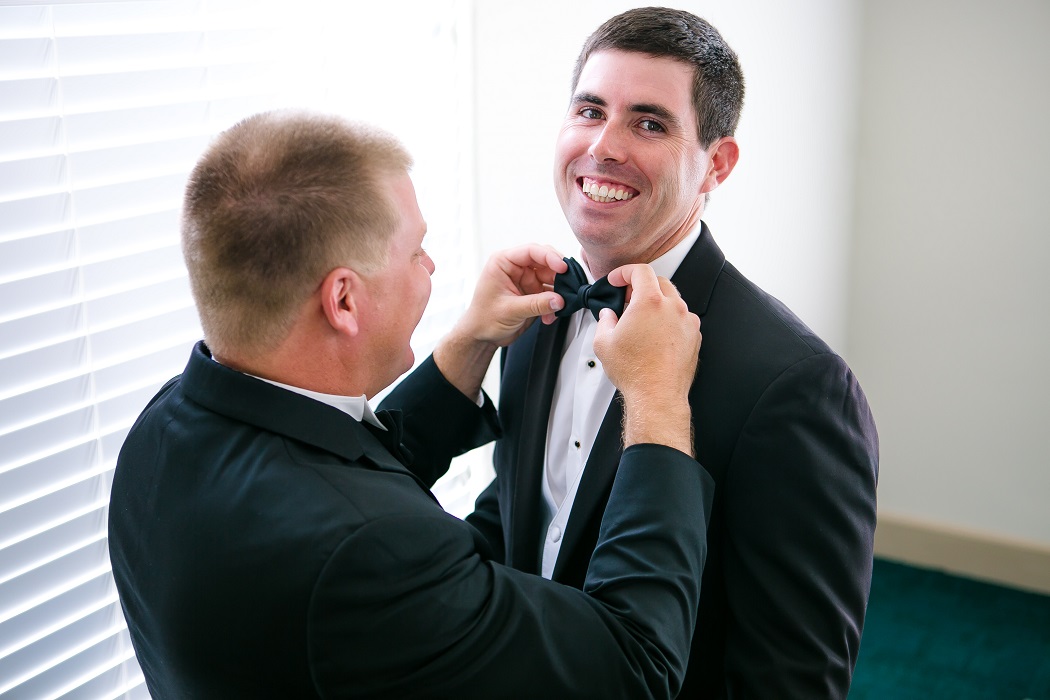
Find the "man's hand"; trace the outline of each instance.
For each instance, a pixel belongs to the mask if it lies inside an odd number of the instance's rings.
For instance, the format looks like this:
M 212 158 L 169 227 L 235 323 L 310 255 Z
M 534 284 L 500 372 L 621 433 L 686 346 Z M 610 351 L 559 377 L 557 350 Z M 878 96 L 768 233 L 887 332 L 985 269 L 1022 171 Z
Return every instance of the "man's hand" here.
M 630 301 L 620 319 L 609 309 L 602 310 L 594 340 L 594 351 L 603 364 L 604 371 L 623 396 L 625 421 L 624 447 L 639 443 L 658 443 L 676 448 L 690 455 L 694 454 L 688 393 L 695 375 L 701 338 L 699 318 L 689 310 L 670 280 L 656 276 L 650 265 L 629 265 L 613 270 L 608 277 L 613 285 L 631 287 Z
M 499 347 L 508 345 L 525 331 L 535 317 L 539 316 L 548 324 L 554 322 L 554 312 L 562 308 L 564 304 L 562 297 L 551 290 L 556 273 L 567 271 L 567 266 L 559 253 L 549 246 L 527 245 L 495 253 L 490 257 L 483 269 L 469 307 L 457 325 L 460 333 L 477 341 L 491 343 Z
M 463 393 L 472 398 L 477 396 L 483 379 L 496 349 L 510 344 L 524 332 L 536 317 L 549 324 L 555 320 L 554 312 L 562 308 L 564 303 L 561 296 L 551 290 L 555 274 L 566 271 L 568 267 L 559 253 L 549 246 L 527 245 L 493 254 L 487 262 L 477 283 L 471 304 L 453 329 L 439 344 L 434 352 L 434 360 L 444 376 Z

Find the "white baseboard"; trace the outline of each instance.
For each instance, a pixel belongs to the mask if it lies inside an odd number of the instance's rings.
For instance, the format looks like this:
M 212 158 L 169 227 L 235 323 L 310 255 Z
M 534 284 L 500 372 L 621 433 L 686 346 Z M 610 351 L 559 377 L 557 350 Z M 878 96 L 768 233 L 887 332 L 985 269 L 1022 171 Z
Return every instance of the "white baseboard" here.
M 905 516 L 880 512 L 875 538 L 875 556 L 927 568 L 938 569 L 951 573 L 1040 593 L 1050 594 L 1050 547 L 1041 543 L 998 537 L 954 527 L 922 521 Z

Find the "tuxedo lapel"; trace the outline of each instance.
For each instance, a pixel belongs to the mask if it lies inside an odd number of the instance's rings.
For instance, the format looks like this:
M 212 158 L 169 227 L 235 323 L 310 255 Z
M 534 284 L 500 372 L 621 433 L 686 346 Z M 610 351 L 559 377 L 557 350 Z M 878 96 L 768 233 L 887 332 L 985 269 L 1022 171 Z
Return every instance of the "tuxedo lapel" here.
M 578 587 L 582 587 L 590 557 L 597 540 L 602 518 L 622 452 L 622 403 L 618 391 L 608 409 L 599 430 L 579 484 L 553 574 L 554 580 Z M 702 317 L 706 312 L 716 282 L 725 262 L 724 255 L 713 239 L 706 224 L 702 224 L 700 235 L 673 276 L 672 281 L 692 312 Z M 533 440 L 532 444 L 539 443 L 542 448 L 545 440 Z M 549 414 L 550 398 L 546 405 Z
M 725 264 L 725 257 L 713 238 L 706 224 L 703 222 L 700 235 L 671 279 L 690 310 L 702 318 L 706 312 L 717 280 Z
M 547 429 L 563 346 L 570 319 L 559 319 L 554 325 L 539 324 L 531 356 L 528 360 L 519 450 L 513 457 L 515 461 L 513 492 L 510 516 L 510 540 L 508 544 L 507 563 L 514 568 L 531 573 L 539 573 L 539 543 L 541 539 L 542 480 L 544 476 L 544 461 Z

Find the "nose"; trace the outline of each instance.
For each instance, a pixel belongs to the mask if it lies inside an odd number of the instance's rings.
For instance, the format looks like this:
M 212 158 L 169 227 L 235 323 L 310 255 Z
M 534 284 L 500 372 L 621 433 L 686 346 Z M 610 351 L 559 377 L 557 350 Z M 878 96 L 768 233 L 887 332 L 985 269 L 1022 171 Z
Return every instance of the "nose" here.
M 626 157 L 626 145 L 621 131 L 611 122 L 607 122 L 601 129 L 596 138 L 589 149 L 589 153 L 597 162 L 623 162 Z

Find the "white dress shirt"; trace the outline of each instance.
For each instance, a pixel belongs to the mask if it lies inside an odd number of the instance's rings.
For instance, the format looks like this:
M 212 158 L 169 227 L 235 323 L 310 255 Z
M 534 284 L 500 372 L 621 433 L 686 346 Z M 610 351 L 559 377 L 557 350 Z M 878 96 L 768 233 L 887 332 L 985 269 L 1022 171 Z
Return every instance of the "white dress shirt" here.
M 358 396 L 347 396 L 327 394 L 285 384 L 253 375 L 249 375 L 271 384 L 321 402 L 340 410 L 359 422 L 366 422 L 385 431 L 386 427 L 380 422 L 364 395 Z
M 597 323 L 590 311 L 584 308 L 571 317 L 556 383 L 547 434 L 544 469 L 545 475 L 542 484 L 548 526 L 542 543 L 541 572 L 543 577 L 551 579 L 579 483 L 599 429 L 615 393 L 615 388 L 607 376 L 593 350 L 593 341 Z M 669 251 L 651 263 L 657 274 L 670 279 L 700 234 L 699 223 L 696 229 Z M 596 281 L 581 256 L 580 263 L 590 283 Z

